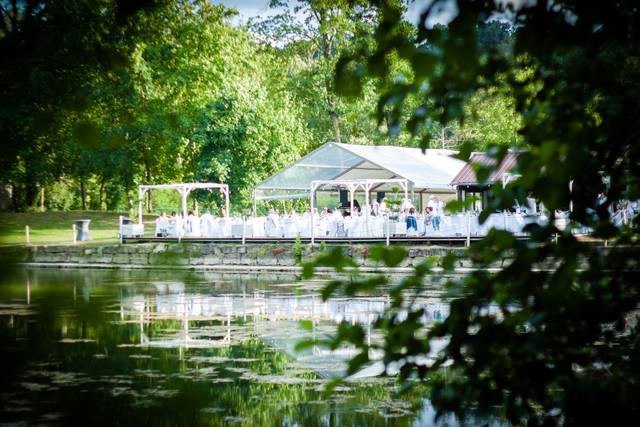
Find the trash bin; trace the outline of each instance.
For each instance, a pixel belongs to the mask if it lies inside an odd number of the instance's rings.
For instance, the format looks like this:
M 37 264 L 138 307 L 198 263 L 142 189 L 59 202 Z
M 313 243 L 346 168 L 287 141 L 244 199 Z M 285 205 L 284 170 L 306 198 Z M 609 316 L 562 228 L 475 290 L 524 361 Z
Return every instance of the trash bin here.
M 76 228 L 76 241 L 86 241 L 90 240 L 89 229 L 89 225 L 91 220 L 87 219 L 75 220 Z

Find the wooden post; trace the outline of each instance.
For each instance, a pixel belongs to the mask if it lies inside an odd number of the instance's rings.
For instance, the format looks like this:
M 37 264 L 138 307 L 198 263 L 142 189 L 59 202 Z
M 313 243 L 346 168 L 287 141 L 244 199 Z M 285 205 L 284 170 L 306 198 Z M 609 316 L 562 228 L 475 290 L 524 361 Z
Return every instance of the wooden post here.
M 29 225 L 26 225 L 25 228 L 26 244 L 29 245 L 30 245 L 30 229 Z
M 76 237 L 76 227 L 75 223 L 73 224 L 72 225 L 72 243 L 75 244 L 77 243 Z

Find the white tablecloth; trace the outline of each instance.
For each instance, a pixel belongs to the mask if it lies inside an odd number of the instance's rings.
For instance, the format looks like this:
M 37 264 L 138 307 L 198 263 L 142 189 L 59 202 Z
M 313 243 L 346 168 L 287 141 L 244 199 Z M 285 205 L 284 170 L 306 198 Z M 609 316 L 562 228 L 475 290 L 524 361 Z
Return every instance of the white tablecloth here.
M 423 216 L 417 216 L 418 231 L 410 235 L 442 237 L 466 237 L 469 230 L 472 237 L 484 236 L 491 228 L 504 229 L 516 234 L 522 234 L 522 229 L 526 224 L 544 221 L 540 216 L 529 216 L 521 214 L 499 213 L 491 214 L 483 225 L 479 223 L 479 215 L 470 214 L 470 225 L 468 213 L 441 216 L 440 230 L 433 230 L 433 224 L 425 225 Z M 385 217 L 330 217 L 321 218 L 316 215 L 314 219 L 314 237 L 348 237 L 352 238 L 375 237 L 380 238 L 386 236 Z M 298 235 L 308 239 L 311 234 L 311 222 L 308 214 L 297 217 L 274 218 L 258 217 L 246 219 L 245 237 L 258 237 L 293 238 Z M 219 238 L 238 237 L 242 236 L 242 220 L 238 218 L 215 218 L 206 221 L 206 226 L 194 227 L 187 237 L 202 237 Z M 169 237 L 185 236 L 186 222 L 168 223 L 163 228 Z M 394 220 L 389 222 L 389 235 L 394 236 L 407 236 L 406 222 Z

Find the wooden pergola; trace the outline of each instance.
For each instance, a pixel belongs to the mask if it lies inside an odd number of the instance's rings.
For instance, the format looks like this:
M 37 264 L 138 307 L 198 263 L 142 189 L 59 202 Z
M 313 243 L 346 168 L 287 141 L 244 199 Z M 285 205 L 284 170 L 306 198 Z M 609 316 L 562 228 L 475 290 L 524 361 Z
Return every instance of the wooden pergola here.
M 164 184 L 140 185 L 138 191 L 138 220 L 139 224 L 142 224 L 142 200 L 146 192 L 155 189 L 161 189 L 176 190 L 181 194 L 182 208 L 183 215 L 187 216 L 187 196 L 192 190 L 199 189 L 206 189 L 210 190 L 217 189 L 225 196 L 226 216 L 229 216 L 229 189 L 227 184 L 213 183 L 179 183 L 175 184 Z

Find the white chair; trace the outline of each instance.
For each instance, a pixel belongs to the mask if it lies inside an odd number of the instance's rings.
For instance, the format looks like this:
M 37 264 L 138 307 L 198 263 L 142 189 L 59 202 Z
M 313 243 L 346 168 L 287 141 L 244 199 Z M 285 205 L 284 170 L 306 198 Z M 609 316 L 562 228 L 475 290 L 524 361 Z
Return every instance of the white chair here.
M 226 237 L 231 237 L 231 227 L 232 223 L 230 219 L 228 218 L 222 218 L 218 221 L 221 231 L 221 237 L 228 238 Z
M 282 228 L 282 235 L 287 238 L 293 238 L 297 236 L 298 230 L 295 221 L 291 218 L 287 218 L 283 221 Z
M 211 225 L 208 232 L 208 237 L 215 238 L 219 238 L 223 237 L 222 227 L 220 226 L 219 222 L 215 220 L 211 222 Z
M 277 219 L 273 217 L 269 216 L 266 219 L 264 226 L 265 233 L 267 237 L 281 237 L 281 235 L 279 235 L 279 227 Z

